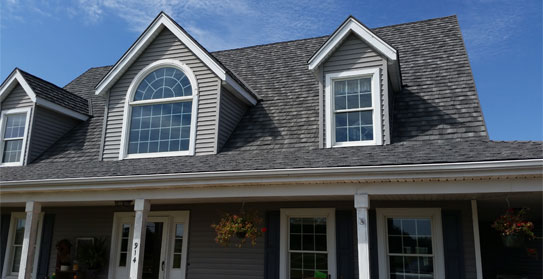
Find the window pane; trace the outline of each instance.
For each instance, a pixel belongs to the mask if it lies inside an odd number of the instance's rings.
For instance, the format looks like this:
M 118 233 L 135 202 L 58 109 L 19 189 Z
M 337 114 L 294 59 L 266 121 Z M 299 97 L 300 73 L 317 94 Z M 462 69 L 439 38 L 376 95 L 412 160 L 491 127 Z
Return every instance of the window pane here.
M 290 270 L 291 278 L 327 278 L 328 270 L 327 235 L 326 218 L 289 218 L 289 244 L 290 242 L 289 250 Z M 301 252 L 294 252 L 296 250 Z
M 24 136 L 26 114 L 16 114 L 12 115 L 8 115 L 7 119 L 5 128 L 4 139 L 15 138 L 19 138 Z
M 389 256 L 390 278 L 433 278 L 433 265 L 431 227 L 431 219 L 417 218 L 387 218 L 388 248 L 389 254 L 395 254 Z M 421 274 L 425 275 L 419 277 Z
M 12 268 L 12 272 L 19 272 L 20 262 L 21 258 L 22 246 L 14 246 L 13 249 L 14 249 L 13 256 Z
M 357 112 L 340 113 L 336 113 L 336 142 L 345 142 L 367 140 L 373 140 L 373 132 L 372 115 L 372 111 L 355 111 Z
M 173 268 L 180 268 L 181 266 L 182 254 L 183 236 L 184 230 L 184 225 L 182 224 L 176 224 L 175 227 L 174 251 L 173 260 Z
M 336 110 L 347 109 L 368 108 L 372 107 L 371 92 L 371 78 L 359 78 L 347 80 L 334 81 L 334 94 L 335 108 Z
M 139 84 L 134 97 L 134 101 L 176 97 L 189 96 L 193 95 L 190 83 L 188 79 L 183 72 L 174 68 L 169 67 L 158 69 L 151 73 Z
M 2 162 L 5 163 L 15 162 L 19 162 L 21 157 L 22 149 L 22 144 L 23 140 L 8 140 L 4 142 L 4 146 Z
M 22 245 L 24 237 L 24 234 L 25 218 L 17 218 L 16 221 L 16 227 L 14 240 L 14 244 L 17 245 Z
M 129 145 L 128 154 L 176 151 L 188 150 L 190 137 L 190 122 L 192 105 L 192 101 L 169 104 L 159 104 L 133 107 L 133 113 L 131 117 L 131 124 L 129 136 Z

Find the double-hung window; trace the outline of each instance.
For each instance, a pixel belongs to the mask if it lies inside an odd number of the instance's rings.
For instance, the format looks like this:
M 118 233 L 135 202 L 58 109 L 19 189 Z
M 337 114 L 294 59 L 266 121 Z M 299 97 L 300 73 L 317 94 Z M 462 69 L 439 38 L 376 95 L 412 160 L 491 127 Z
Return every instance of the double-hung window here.
M 22 212 L 14 212 L 11 216 L 6 252 L 3 267 L 2 278 L 11 279 L 19 278 L 18 277 L 22 255 L 26 217 L 26 213 Z M 43 214 L 40 214 L 38 224 L 38 229 L 35 246 L 33 275 L 33 279 L 35 277 L 39 252 L 43 218 Z
M 1 115 L 0 126 L 0 132 L 1 140 L 0 147 L 2 152 L 1 161 L 1 166 L 19 166 L 23 164 L 25 147 L 28 129 L 30 114 L 30 108 L 25 108 L 23 109 L 14 109 L 3 111 Z
M 316 209 L 281 209 L 281 237 L 280 278 L 284 279 L 323 278 L 336 278 L 335 241 L 335 213 L 334 209 L 314 208 Z
M 444 278 L 443 248 L 441 224 L 441 214 L 439 209 L 377 209 L 377 219 L 378 240 L 380 271 L 379 269 L 380 278 L 401 279 L 409 279 L 413 278 L 420 279 Z
M 159 61 L 152 64 L 140 72 L 129 89 L 126 108 L 121 158 L 132 158 L 186 155 L 192 155 L 194 150 L 197 97 L 196 80 L 188 67 L 176 61 Z
M 326 75 L 326 138 L 327 147 L 342 146 L 369 145 L 381 144 L 382 140 L 380 109 L 380 97 L 379 68 L 334 73 Z

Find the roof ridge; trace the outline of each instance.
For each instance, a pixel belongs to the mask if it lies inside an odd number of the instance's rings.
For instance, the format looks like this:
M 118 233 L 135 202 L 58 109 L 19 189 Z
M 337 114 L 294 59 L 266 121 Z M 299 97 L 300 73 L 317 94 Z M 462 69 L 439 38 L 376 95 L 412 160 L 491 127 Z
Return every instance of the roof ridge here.
M 88 102 L 88 100 L 69 91 L 64 88 L 57 85 L 44 79 L 30 73 L 19 68 L 15 68 L 17 69 L 24 74 L 28 75 L 33 78 L 37 79 L 41 81 L 51 85 L 70 94 L 71 95 L 82 100 L 86 102 Z
M 436 21 L 448 18 L 457 18 L 456 14 L 454 14 L 452 15 L 428 19 L 414 21 L 396 24 L 383 26 L 371 28 L 371 30 L 383 29 L 385 28 L 401 26 L 406 25 L 417 24 L 432 21 Z
M 214 53 L 218 53 L 232 51 L 252 48 L 266 46 L 279 44 L 288 43 L 294 42 L 301 41 L 316 39 L 321 38 L 328 37 L 331 35 L 323 35 L 319 36 L 313 37 L 298 39 L 296 39 L 284 41 L 275 42 L 260 44 L 248 46 L 236 48 L 222 50 L 210 52 L 213 54 Z
M 267 43 L 248 46 L 235 48 L 216 51 L 210 53 L 218 53 L 232 51 L 252 48 L 266 46 L 274 45 L 278 44 L 295 42 L 300 41 L 316 39 L 320 38 L 329 37 L 330 35 L 324 35 L 312 37 L 297 39 L 283 41 Z M 446 18 L 457 17 L 456 15 L 450 15 L 448 16 L 440 17 L 409 22 L 384 26 L 368 28 L 373 31 L 374 30 L 405 25 L 416 24 L 424 22 L 441 20 Z M 355 16 L 349 15 L 348 19 L 351 17 L 359 21 Z
M 64 84 L 63 89 L 67 90 L 66 87 L 67 87 L 74 82 L 80 77 L 92 70 L 97 69 L 106 68 L 110 67 L 110 68 L 114 66 L 115 65 L 105 65 L 107 66 L 103 66 L 91 67 L 86 70 L 82 73 L 80 74 L 70 81 L 65 85 Z

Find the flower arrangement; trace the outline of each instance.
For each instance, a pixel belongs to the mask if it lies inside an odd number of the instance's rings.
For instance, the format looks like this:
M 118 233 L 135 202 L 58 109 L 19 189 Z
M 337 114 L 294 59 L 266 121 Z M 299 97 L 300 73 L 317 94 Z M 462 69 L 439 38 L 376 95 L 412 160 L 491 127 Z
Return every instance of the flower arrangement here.
M 510 247 L 518 246 L 522 243 L 507 245 L 513 239 L 517 239 L 517 242 L 522 242 L 526 239 L 530 240 L 536 237 L 533 232 L 534 227 L 533 223 L 527 220 L 527 217 L 529 209 L 527 208 L 522 208 L 518 210 L 512 209 L 514 208 L 509 208 L 504 215 L 495 220 L 491 227 L 500 233 L 506 244 L 506 246 L 512 246 Z
M 212 224 L 211 227 L 215 230 L 216 234 L 215 242 L 224 247 L 229 247 L 235 236 L 238 240 L 236 246 L 240 249 L 248 240 L 254 247 L 256 244 L 256 239 L 261 236 L 268 230 L 262 226 L 263 221 L 256 210 L 250 212 L 244 212 L 237 214 L 225 213 L 217 224 Z

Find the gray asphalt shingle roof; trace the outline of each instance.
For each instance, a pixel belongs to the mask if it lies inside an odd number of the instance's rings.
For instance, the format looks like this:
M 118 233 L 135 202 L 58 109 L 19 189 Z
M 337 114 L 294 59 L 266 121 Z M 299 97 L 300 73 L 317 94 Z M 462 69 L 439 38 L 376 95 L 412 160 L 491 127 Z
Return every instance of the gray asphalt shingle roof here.
M 326 40 L 328 36 L 215 52 L 211 54 L 244 81 L 262 100 L 247 112 L 220 153 L 216 155 L 101 161 L 99 160 L 104 101 L 94 95 L 94 87 L 109 70 L 110 66 L 90 69 L 65 87 L 70 92 L 92 100 L 93 118 L 75 128 L 29 166 L 1 169 L 0 180 L 18 180 L 192 172 L 352 166 L 466 162 L 543 158 L 543 144 L 539 142 L 503 142 L 489 141 L 469 63 L 456 18 L 455 16 L 373 29 L 376 33 L 399 51 L 404 90 L 394 95 L 393 143 L 389 145 L 321 149 L 318 145 L 318 84 L 307 68 L 307 60 Z
M 74 94 L 65 89 L 59 87 L 51 83 L 24 71 L 19 69 L 20 72 L 29 85 L 37 96 L 56 104 L 82 114 L 89 114 L 89 103 L 88 99 Z

